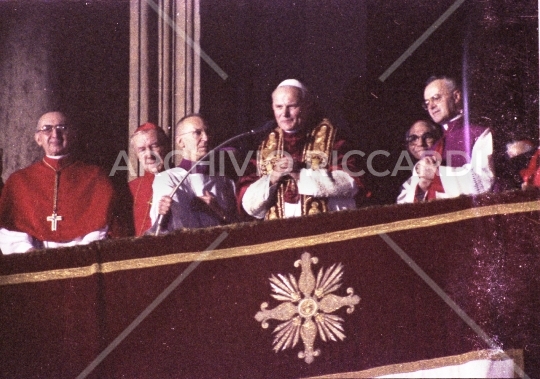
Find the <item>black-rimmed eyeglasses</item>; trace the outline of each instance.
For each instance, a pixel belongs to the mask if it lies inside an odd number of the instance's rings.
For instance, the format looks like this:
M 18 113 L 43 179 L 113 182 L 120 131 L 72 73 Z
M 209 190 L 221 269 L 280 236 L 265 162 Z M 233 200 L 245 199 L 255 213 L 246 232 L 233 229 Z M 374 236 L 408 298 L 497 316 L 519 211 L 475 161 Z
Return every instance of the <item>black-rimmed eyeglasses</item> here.
M 422 143 L 423 144 L 428 144 L 430 145 L 434 143 L 435 139 L 435 138 L 432 133 L 428 132 L 427 132 L 422 135 L 421 136 L 413 134 L 411 134 L 407 137 L 406 142 L 409 145 L 415 145 L 417 144 L 420 139 Z

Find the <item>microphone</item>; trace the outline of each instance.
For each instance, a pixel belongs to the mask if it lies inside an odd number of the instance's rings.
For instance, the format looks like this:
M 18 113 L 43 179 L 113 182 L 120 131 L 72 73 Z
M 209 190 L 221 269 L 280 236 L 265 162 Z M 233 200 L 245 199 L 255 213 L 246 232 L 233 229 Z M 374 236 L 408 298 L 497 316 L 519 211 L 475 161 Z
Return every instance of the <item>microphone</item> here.
M 203 161 L 216 151 L 228 144 L 236 140 L 249 135 L 253 135 L 258 134 L 269 131 L 275 127 L 275 123 L 273 119 L 269 121 L 266 121 L 263 125 L 259 127 L 240 134 L 228 139 L 210 150 L 202 157 L 193 164 L 191 168 L 187 171 L 185 175 L 180 181 L 173 189 L 169 196 L 172 198 L 181 185 L 182 185 L 187 178 L 190 173 Z M 156 222 L 157 226 L 156 227 L 155 236 L 159 235 L 162 227 L 163 219 L 163 215 L 159 214 Z
M 259 134 L 259 133 L 268 132 L 275 127 L 275 121 L 273 120 L 269 120 L 271 121 L 266 121 L 263 125 L 257 128 L 253 129 L 248 132 L 248 135 Z

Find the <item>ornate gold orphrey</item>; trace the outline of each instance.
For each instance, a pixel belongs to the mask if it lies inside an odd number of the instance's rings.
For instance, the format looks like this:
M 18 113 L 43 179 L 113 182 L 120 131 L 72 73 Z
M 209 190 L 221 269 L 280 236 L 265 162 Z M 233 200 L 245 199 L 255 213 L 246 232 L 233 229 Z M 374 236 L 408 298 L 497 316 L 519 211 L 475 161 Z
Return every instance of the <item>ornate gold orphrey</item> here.
M 343 318 L 330 314 L 344 306 L 348 306 L 347 313 L 352 313 L 355 305 L 359 303 L 360 297 L 356 295 L 351 287 L 347 289 L 348 296 L 341 297 L 331 293 L 342 287 L 341 280 L 344 266 L 340 263 L 325 270 L 320 269 L 316 279 L 311 269 L 311 264 L 317 264 L 318 259 L 305 252 L 294 264 L 295 268 L 301 266 L 302 270 L 298 283 L 292 273 L 287 276 L 280 274 L 270 277 L 270 282 L 273 292 L 272 297 L 283 302 L 274 309 L 268 310 L 268 302 L 261 303 L 261 310 L 255 315 L 255 319 L 261 323 L 262 328 L 269 328 L 268 319 L 275 319 L 283 322 L 275 328 L 274 333 L 273 349 L 276 353 L 287 348 L 294 348 L 301 337 L 304 344 L 304 351 L 298 352 L 298 357 L 308 363 L 312 363 L 315 357 L 320 355 L 320 349 L 314 350 L 314 344 L 317 333 L 324 342 L 341 340 L 345 338 L 342 325 Z

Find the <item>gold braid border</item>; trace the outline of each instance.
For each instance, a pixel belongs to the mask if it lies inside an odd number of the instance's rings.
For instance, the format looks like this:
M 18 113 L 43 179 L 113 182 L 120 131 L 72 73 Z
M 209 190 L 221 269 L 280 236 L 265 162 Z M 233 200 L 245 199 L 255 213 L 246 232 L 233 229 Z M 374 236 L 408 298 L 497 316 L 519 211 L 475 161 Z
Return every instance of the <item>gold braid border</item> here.
M 405 374 L 408 373 L 415 374 L 417 371 L 435 369 L 447 366 L 461 365 L 476 360 L 484 360 L 499 361 L 511 359 L 514 361 L 514 365 L 522 369 L 524 365 L 523 349 L 511 349 L 506 351 L 488 350 L 481 350 L 453 356 L 418 361 L 379 367 L 362 371 L 333 374 L 306 378 L 307 379 L 346 379 L 371 378 L 389 375 Z
M 332 162 L 332 150 L 335 142 L 336 132 L 336 128 L 331 124 L 329 120 L 325 118 L 313 129 L 310 135 L 309 141 L 304 148 L 302 160 L 308 164 L 307 168 L 319 169 L 319 165 L 314 165 L 313 158 L 316 157 L 322 162 L 326 162 L 323 169 L 327 169 L 332 166 L 337 165 L 337 162 Z M 306 215 L 320 213 L 326 213 L 328 210 L 328 198 L 316 197 L 305 195 L 301 195 L 302 215 Z
M 284 148 L 283 131 L 278 127 L 275 128 L 261 144 L 258 151 L 258 158 L 257 167 L 259 176 L 268 175 L 272 174 L 274 163 L 275 165 L 276 160 L 282 157 Z M 275 219 L 279 219 L 283 218 L 283 193 L 282 184 L 280 184 L 277 195 L 276 204 L 272 205 L 265 216 L 265 220 Z
M 326 117 L 315 127 L 309 133 L 308 140 L 304 148 L 302 156 L 302 163 L 309 161 L 308 167 L 319 168 L 319 163 L 323 163 L 322 167 L 329 167 L 338 163 L 336 162 L 331 162 L 333 148 L 336 135 L 336 129 Z M 257 166 L 259 176 L 271 174 L 276 160 L 283 157 L 284 145 L 283 131 L 277 126 L 259 146 Z M 265 216 L 265 220 L 280 219 L 284 218 L 284 195 L 288 186 L 296 183 L 292 178 L 288 178 L 280 183 L 277 191 L 275 204 L 271 206 Z M 302 207 L 302 215 L 327 212 L 328 208 L 328 198 L 315 198 L 312 196 L 300 195 Z M 320 162 L 314 167 L 312 159 L 316 159 Z
M 191 262 L 201 260 L 214 260 L 263 254 L 289 249 L 303 248 L 323 244 L 327 244 L 377 235 L 383 233 L 389 233 L 452 223 L 481 217 L 540 211 L 540 201 L 532 201 L 524 203 L 499 204 L 414 219 L 409 219 L 393 222 L 338 231 L 316 235 L 274 241 L 253 245 L 228 248 L 214 250 L 211 254 L 204 253 L 204 259 L 201 252 L 193 252 L 179 253 L 156 257 L 151 257 L 93 264 L 89 266 L 30 273 L 25 273 L 0 276 L 0 286 L 5 285 L 40 282 L 63 279 L 87 277 L 98 273 L 102 274 L 126 270 L 140 269 Z

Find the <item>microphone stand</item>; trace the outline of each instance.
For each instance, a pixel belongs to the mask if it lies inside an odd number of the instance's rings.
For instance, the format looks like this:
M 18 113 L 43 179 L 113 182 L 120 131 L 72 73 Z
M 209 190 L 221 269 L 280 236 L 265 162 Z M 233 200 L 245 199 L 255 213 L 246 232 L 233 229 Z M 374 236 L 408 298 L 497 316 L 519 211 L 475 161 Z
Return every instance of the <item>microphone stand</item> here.
M 187 171 L 185 175 L 175 187 L 174 187 L 169 196 L 172 198 L 176 192 L 184 182 L 188 176 L 194 169 L 197 166 L 217 150 L 226 145 L 238 139 L 242 138 L 246 136 L 258 134 L 270 130 L 274 125 L 274 121 L 267 121 L 262 127 L 256 128 L 240 134 L 230 138 L 213 148 L 207 153 L 193 164 L 191 168 Z M 163 216 L 162 214 L 158 214 L 156 230 L 154 235 L 158 236 L 162 228 Z

